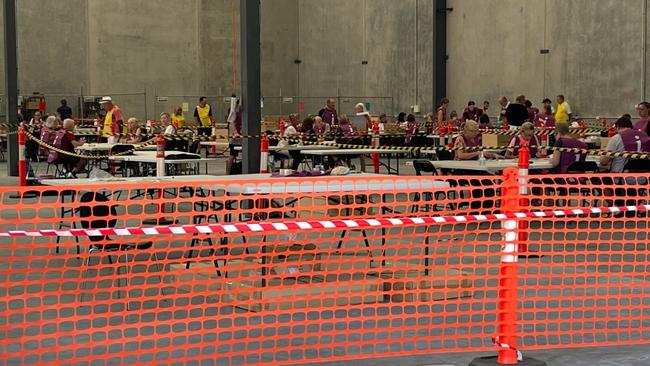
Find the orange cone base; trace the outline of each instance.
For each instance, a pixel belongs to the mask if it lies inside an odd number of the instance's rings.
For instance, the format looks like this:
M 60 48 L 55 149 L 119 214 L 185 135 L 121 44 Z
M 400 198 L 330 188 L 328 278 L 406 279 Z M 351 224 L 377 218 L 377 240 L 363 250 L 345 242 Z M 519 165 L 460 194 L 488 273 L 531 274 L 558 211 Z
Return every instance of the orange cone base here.
M 498 363 L 497 356 L 491 357 L 486 357 L 474 359 L 470 364 L 470 366 L 494 366 L 503 365 Z M 522 366 L 546 366 L 547 364 L 542 361 L 530 358 L 524 357 L 522 361 L 519 362 L 515 365 Z

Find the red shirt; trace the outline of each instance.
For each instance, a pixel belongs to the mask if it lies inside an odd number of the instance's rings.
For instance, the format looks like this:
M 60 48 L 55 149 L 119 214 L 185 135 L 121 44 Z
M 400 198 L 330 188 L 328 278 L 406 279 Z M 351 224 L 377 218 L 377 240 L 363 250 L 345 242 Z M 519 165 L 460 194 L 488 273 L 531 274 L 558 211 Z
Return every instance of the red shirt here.
M 74 153 L 75 152 L 75 148 L 73 144 L 71 142 L 76 140 L 75 134 L 70 131 L 66 131 L 61 140 L 61 149 L 65 151 Z

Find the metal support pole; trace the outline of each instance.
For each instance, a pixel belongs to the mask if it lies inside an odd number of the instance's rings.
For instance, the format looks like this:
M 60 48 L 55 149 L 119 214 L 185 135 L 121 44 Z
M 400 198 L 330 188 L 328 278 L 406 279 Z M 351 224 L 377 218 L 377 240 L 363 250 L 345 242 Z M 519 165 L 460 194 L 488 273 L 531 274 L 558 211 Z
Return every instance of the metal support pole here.
M 4 34 L 5 47 L 4 51 L 5 61 L 5 76 L 6 108 L 6 123 L 11 124 L 18 123 L 17 107 L 18 105 L 18 84 L 17 75 L 18 71 L 17 58 L 16 25 L 16 0 L 3 0 Z M 18 176 L 18 135 L 9 133 L 7 143 L 7 154 L 8 176 Z
M 435 0 L 434 29 L 433 28 L 434 39 L 433 56 L 434 61 L 433 76 L 433 96 L 434 110 L 438 106 L 441 99 L 447 97 L 446 78 L 447 80 L 447 12 L 451 10 L 447 8 L 447 0 Z
M 242 107 L 242 134 L 249 136 L 259 136 L 261 132 L 261 84 L 260 80 L 261 74 L 260 43 L 260 0 L 241 0 L 240 5 L 241 40 L 241 71 Z M 242 169 L 244 174 L 258 173 L 260 169 L 260 137 L 243 139 L 243 150 Z

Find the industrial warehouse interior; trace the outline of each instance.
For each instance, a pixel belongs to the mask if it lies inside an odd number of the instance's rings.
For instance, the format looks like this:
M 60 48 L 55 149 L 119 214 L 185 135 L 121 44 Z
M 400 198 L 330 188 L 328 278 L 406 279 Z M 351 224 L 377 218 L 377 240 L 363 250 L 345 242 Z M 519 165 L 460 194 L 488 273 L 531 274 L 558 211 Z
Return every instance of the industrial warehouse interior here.
M 650 128 L 648 0 L 3 0 L 1 17 L 0 112 L 0 360 L 1 365 L 286 365 L 317 366 L 650 365 L 650 258 L 648 243 L 650 200 Z

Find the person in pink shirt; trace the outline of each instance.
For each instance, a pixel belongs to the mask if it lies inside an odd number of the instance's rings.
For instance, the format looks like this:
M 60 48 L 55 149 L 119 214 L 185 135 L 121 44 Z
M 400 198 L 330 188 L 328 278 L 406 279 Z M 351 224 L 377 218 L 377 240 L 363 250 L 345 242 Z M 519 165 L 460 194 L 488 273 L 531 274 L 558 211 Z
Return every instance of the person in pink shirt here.
M 634 123 L 634 129 L 644 132 L 648 130 L 648 122 L 650 119 L 650 103 L 646 102 L 642 102 L 635 106 L 640 119 Z

